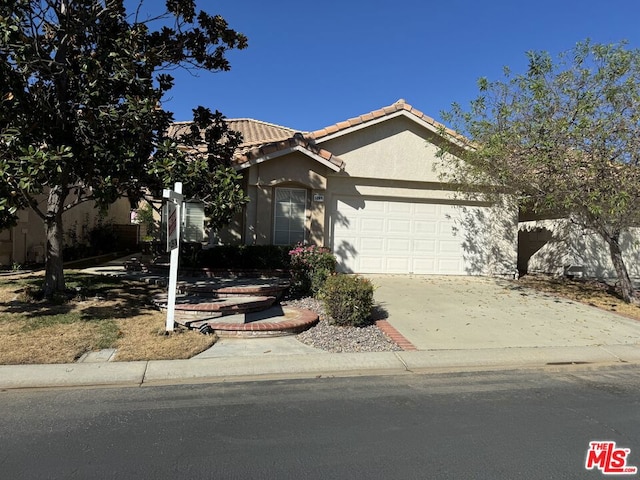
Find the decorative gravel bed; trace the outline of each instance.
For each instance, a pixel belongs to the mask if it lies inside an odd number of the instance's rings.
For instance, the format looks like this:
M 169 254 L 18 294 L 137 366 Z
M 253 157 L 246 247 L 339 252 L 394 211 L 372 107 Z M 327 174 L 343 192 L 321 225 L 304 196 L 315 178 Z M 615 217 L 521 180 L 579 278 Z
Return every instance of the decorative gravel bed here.
M 319 322 L 313 327 L 297 335 L 296 338 L 303 343 L 313 347 L 334 353 L 365 352 L 400 351 L 400 347 L 392 341 L 380 330 L 374 325 L 363 327 L 349 327 L 330 325 L 321 302 L 311 297 L 307 297 L 302 299 L 282 301 L 283 305 L 311 310 L 317 313 L 320 318 Z

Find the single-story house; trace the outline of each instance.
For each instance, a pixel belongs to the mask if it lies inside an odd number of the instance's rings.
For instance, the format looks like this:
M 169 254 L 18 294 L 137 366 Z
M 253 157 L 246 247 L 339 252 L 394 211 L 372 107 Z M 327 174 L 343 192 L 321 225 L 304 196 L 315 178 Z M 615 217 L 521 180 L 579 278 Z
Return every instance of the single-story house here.
M 391 105 L 313 132 L 297 132 L 292 129 L 253 120 L 229 120 L 230 128 L 242 132 L 246 141 L 235 160 L 235 167 L 243 174 L 243 186 L 251 200 L 233 224 L 210 239 L 210 244 L 223 243 L 292 245 L 300 242 L 327 246 L 336 254 L 340 271 L 357 273 L 515 275 L 517 266 L 518 209 L 458 199 L 455 186 L 445 183 L 440 174 L 445 165 L 437 155 L 440 143 L 445 141 L 440 133 L 440 124 L 402 100 Z

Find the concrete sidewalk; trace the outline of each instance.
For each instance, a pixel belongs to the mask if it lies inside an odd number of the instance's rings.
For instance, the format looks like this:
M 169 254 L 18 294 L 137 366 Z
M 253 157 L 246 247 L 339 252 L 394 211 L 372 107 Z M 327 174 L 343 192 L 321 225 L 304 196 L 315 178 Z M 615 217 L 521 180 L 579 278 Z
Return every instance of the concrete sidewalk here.
M 45 365 L 0 366 L 0 390 L 32 388 L 104 386 L 151 386 L 158 385 L 281 379 L 290 378 L 313 378 L 337 376 L 384 375 L 477 371 L 496 369 L 511 369 L 534 368 L 589 364 L 598 365 L 625 364 L 640 364 L 640 347 L 631 345 L 613 346 L 524 348 L 365 353 L 273 355 L 260 357 L 259 361 L 254 357 L 220 357 L 200 359 L 165 361 L 84 363 Z

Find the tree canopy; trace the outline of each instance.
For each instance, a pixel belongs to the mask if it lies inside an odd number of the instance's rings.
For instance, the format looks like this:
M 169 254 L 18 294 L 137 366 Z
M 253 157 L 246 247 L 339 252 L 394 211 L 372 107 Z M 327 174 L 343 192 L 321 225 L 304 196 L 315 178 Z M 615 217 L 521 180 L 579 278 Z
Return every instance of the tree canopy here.
M 228 131 L 223 115 L 202 107 L 194 108 L 194 122 L 191 132 L 178 139 L 166 135 L 174 115 L 162 107 L 162 100 L 174 85 L 171 69 L 186 68 L 222 71 L 231 69 L 225 54 L 231 49 L 244 49 L 247 45 L 246 37 L 230 28 L 222 17 L 195 10 L 195 0 L 167 0 L 165 12 L 155 16 L 143 16 L 142 1 L 135 12 L 126 12 L 123 0 L 0 0 L 0 228 L 12 225 L 19 209 L 30 208 L 43 220 L 47 238 L 45 294 L 64 289 L 62 262 L 62 213 L 83 202 L 94 201 L 102 210 L 122 196 L 127 196 L 134 206 L 148 192 L 158 191 L 176 181 L 184 182 L 186 196 L 203 199 L 215 225 L 226 222 L 247 199 L 237 183 L 239 177 L 230 166 L 233 152 L 241 140 L 238 134 Z M 183 147 L 203 136 L 208 149 L 197 157 Z M 40 195 L 47 195 L 46 208 L 37 204 Z
M 456 103 L 444 116 L 453 128 L 466 136 L 466 141 L 444 130 L 457 147 L 441 152 L 455 166 L 450 180 L 462 185 L 483 184 L 492 192 L 512 192 L 520 202 L 520 207 L 542 214 L 562 215 L 580 226 L 596 233 L 608 244 L 612 261 L 617 273 L 624 300 L 631 302 L 638 301 L 630 281 L 619 243 L 621 234 L 640 224 L 640 70 L 640 50 L 627 48 L 625 43 L 606 45 L 585 41 L 555 58 L 545 52 L 528 52 L 528 70 L 522 74 L 514 74 L 506 67 L 503 80 L 493 81 L 483 78 L 478 81 L 480 94 L 466 109 Z

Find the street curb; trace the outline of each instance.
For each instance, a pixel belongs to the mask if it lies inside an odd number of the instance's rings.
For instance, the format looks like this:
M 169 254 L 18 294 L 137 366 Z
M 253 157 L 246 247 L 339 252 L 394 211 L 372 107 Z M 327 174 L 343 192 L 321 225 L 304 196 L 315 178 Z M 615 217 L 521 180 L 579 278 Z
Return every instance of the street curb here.
M 617 349 L 613 348 L 609 351 L 599 346 L 578 346 L 576 347 L 520 347 L 493 349 L 469 350 L 444 350 L 409 352 L 399 352 L 408 369 L 414 372 L 437 369 L 491 368 L 502 367 L 510 368 L 525 367 L 540 367 L 570 365 L 625 363 L 640 363 L 640 348 L 633 346 L 628 349 Z M 617 350 L 617 355 L 611 350 Z
M 144 381 L 145 385 L 157 383 L 226 381 L 235 379 L 263 377 L 294 378 L 324 376 L 357 372 L 398 373 L 406 372 L 406 369 L 393 352 L 378 352 L 380 353 L 298 354 L 282 356 L 254 357 L 222 357 L 206 359 L 196 359 L 177 361 L 150 361 L 147 370 Z
M 146 361 L 132 362 L 77 363 L 69 364 L 25 365 L 0 365 L 0 389 L 44 388 L 49 387 L 90 386 L 113 385 L 138 385 L 143 383 L 147 365 Z
M 206 358 L 202 359 L 39 365 L 0 366 L 0 390 L 98 386 L 145 386 L 297 378 L 315 378 L 331 376 L 381 375 L 421 374 L 431 372 L 468 372 L 486 370 L 553 367 L 585 365 L 596 366 L 630 364 L 640 364 L 640 345 L 608 345 L 606 346 L 507 348 L 499 349 L 410 351 L 368 353 L 310 354 Z

